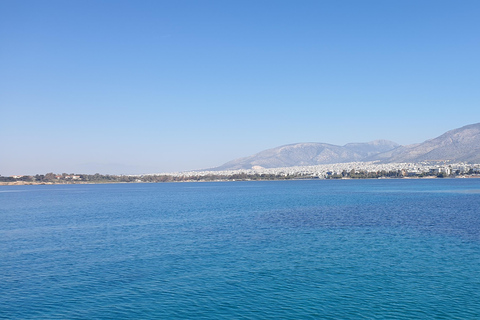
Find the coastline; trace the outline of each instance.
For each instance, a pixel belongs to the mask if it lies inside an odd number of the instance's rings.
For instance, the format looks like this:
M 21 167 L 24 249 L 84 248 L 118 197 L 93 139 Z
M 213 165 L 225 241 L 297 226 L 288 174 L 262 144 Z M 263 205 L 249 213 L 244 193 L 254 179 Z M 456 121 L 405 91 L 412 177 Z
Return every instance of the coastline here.
M 193 182 L 224 182 L 247 181 L 288 181 L 311 180 L 373 180 L 377 179 L 386 180 L 396 180 L 400 179 L 413 180 L 436 179 L 480 179 L 479 173 L 474 175 L 466 175 L 447 177 L 428 176 L 418 177 L 382 177 L 372 178 L 368 177 L 356 178 L 347 177 L 331 179 L 307 178 L 292 178 L 288 179 L 284 178 L 268 178 L 264 179 L 260 178 L 252 179 L 247 178 L 241 179 L 230 179 L 226 176 L 225 179 L 216 179 L 212 180 L 202 179 L 189 179 L 178 181 L 154 181 L 156 182 L 148 181 L 100 181 L 96 182 L 90 181 L 71 181 L 67 182 L 63 181 L 50 181 L 46 182 L 26 181 L 22 181 L 0 182 L 0 186 L 18 186 L 41 185 L 82 185 L 117 184 L 146 183 L 165 183 L 172 182 L 176 183 Z

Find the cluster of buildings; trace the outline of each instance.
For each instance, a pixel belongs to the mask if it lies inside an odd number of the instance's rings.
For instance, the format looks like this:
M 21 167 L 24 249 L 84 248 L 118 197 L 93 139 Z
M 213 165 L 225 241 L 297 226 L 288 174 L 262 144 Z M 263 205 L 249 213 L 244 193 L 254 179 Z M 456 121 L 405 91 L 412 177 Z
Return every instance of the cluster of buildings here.
M 164 175 L 180 177 L 202 177 L 214 175 L 221 176 L 229 176 L 241 174 L 252 175 L 265 174 L 279 176 L 303 176 L 307 177 L 325 179 L 331 176 L 338 176 L 347 173 L 385 173 L 396 172 L 399 176 L 408 177 L 413 177 L 423 175 L 436 175 L 441 174 L 444 176 L 461 176 L 467 174 L 480 174 L 480 164 L 455 163 L 441 162 L 436 161 L 416 163 L 392 163 L 382 164 L 377 161 L 371 162 L 355 162 L 317 165 L 313 166 L 302 166 L 271 168 L 264 168 L 256 166 L 251 169 L 228 170 L 218 171 L 196 171 L 169 173 Z
M 357 162 L 302 166 L 271 168 L 264 168 L 257 166 L 247 169 L 215 171 L 193 171 L 157 174 L 120 176 L 109 175 L 103 176 L 98 174 L 92 175 L 82 175 L 68 174 L 56 175 L 52 173 L 34 176 L 12 176 L 0 181 L 5 183 L 28 182 L 59 183 L 75 183 L 84 181 L 97 182 L 156 182 L 179 181 L 198 181 L 266 179 L 286 179 L 305 178 L 310 179 L 371 178 L 394 177 L 398 178 L 431 177 L 480 177 L 480 164 L 456 163 L 451 163 L 447 161 L 435 161 L 416 163 L 381 163 L 374 161 L 372 162 Z

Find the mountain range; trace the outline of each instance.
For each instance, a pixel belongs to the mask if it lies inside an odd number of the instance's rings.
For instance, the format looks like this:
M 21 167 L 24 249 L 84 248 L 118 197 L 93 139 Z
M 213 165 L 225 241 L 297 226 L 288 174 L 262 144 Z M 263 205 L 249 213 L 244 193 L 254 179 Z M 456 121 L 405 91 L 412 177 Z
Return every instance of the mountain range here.
M 296 143 L 265 150 L 250 156 L 233 160 L 211 170 L 228 170 L 301 166 L 308 166 L 324 164 L 371 161 L 378 161 L 382 163 L 418 162 L 426 161 L 447 160 L 454 162 L 480 163 L 480 122 L 449 131 L 438 137 L 417 144 L 402 146 L 394 142 L 386 140 L 377 140 L 365 143 L 351 143 L 341 146 L 324 143 Z

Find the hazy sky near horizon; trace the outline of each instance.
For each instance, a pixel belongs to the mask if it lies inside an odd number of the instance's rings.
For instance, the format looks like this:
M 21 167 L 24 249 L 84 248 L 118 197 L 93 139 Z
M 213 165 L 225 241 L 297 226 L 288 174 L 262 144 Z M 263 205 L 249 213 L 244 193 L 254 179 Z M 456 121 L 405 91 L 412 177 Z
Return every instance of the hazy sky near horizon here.
M 0 1 L 0 175 L 73 172 L 127 174 L 165 172 L 207 168 L 266 149 L 295 142 L 322 142 L 342 145 L 347 143 L 386 139 L 402 144 L 422 142 L 455 128 L 480 121 L 480 1 L 355 1 L 100 1 L 96 0 L 48 1 Z

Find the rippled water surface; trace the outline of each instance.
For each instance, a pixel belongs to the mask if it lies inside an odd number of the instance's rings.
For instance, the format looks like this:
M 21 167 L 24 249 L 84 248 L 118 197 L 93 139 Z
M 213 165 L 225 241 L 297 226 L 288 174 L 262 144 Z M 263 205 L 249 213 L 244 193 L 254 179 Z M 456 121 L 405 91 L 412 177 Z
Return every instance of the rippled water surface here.
M 433 180 L 377 180 L 239 182 L 208 183 L 12 186 L 0 186 L 0 318 L 17 319 L 268 319 L 480 319 L 480 179 L 437 179 Z

